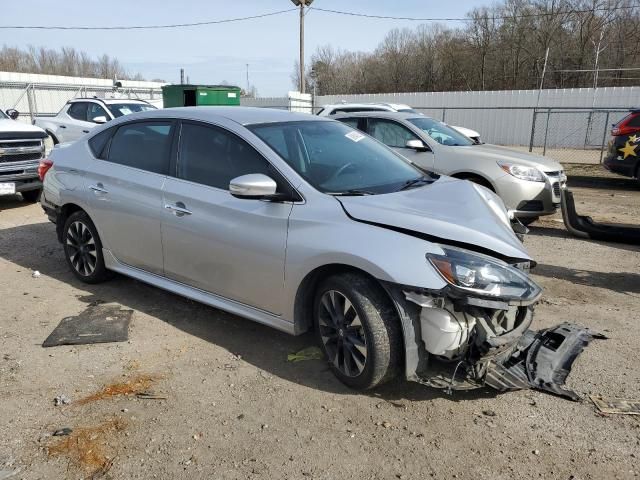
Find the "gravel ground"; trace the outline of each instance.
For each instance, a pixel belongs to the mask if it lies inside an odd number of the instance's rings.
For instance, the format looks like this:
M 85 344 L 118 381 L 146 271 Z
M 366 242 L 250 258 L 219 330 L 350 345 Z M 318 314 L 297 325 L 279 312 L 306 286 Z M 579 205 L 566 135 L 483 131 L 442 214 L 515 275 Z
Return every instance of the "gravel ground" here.
M 18 197 L 4 198 L 0 199 L 0 479 L 89 478 L 221 478 L 336 479 L 341 478 L 576 479 L 626 479 L 640 476 L 640 416 L 599 416 L 588 399 L 578 404 L 536 391 L 496 394 L 488 389 L 453 395 L 400 381 L 366 393 L 356 393 L 339 384 L 321 360 L 287 363 L 287 355 L 314 343 L 309 334 L 296 338 L 122 277 L 94 287 L 79 283 L 68 271 L 53 230 L 37 205 L 25 205 Z M 593 342 L 575 364 L 568 384 L 584 397 L 591 393 L 640 400 L 640 247 L 570 239 L 557 215 L 534 224 L 525 243 L 539 263 L 533 274 L 546 291 L 536 311 L 535 326 L 544 327 L 570 320 L 606 333 L 610 338 Z M 603 220 L 638 224 L 640 217 L 640 190 L 630 181 L 604 174 L 598 167 L 569 167 L 578 211 Z M 115 304 L 135 311 L 127 343 L 42 348 L 42 342 L 62 318 L 78 314 L 99 303 Z M 139 399 L 134 393 L 151 390 L 163 399 Z M 50 433 L 65 427 L 74 429 L 70 437 L 52 437 Z M 54 406 L 54 397 L 64 394 L 71 400 L 68 405 Z M 42 272 L 40 278 L 32 278 L 33 269 Z

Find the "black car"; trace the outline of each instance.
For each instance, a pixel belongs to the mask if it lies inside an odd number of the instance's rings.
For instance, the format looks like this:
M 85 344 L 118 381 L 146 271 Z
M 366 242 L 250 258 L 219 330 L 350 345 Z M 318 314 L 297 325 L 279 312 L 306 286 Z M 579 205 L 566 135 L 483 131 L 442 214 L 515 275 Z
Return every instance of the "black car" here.
M 611 172 L 634 178 L 640 182 L 640 109 L 634 109 L 625 117 L 612 127 L 612 138 L 609 143 L 609 147 L 607 155 L 604 161 L 604 167 Z

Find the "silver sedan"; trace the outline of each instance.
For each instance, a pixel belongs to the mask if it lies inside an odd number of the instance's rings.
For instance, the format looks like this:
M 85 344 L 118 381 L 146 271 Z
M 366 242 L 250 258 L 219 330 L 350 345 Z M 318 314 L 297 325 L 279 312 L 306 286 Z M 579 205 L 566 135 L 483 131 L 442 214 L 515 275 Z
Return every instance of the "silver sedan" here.
M 83 282 L 96 283 L 109 279 L 116 272 L 296 335 L 313 328 L 335 374 L 344 384 L 361 389 L 373 387 L 403 372 L 407 379 L 449 388 L 486 384 L 504 371 L 494 369 L 506 362 L 533 320 L 533 307 L 542 291 L 527 275 L 531 258 L 510 227 L 507 212 L 495 194 L 475 184 L 421 172 L 389 148 L 342 123 L 313 116 L 266 109 L 201 107 L 158 110 L 122 117 L 97 128 L 73 144 L 55 148 L 39 170 L 44 179 L 43 208 L 56 227 L 70 271 Z

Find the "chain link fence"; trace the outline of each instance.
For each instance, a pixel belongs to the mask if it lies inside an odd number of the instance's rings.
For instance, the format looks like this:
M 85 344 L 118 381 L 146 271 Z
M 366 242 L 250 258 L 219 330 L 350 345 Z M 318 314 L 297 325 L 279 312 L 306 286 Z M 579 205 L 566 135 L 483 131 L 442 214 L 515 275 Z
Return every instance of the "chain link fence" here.
M 529 151 L 551 157 L 561 162 L 572 163 L 587 163 L 594 164 L 601 163 L 606 152 L 612 126 L 628 114 L 628 110 L 619 108 L 605 109 L 580 109 L 570 108 L 566 109 L 548 108 L 546 109 L 534 109 L 533 114 Z
M 577 163 L 596 164 L 601 163 L 607 148 L 611 127 L 628 113 L 627 109 L 617 108 L 501 107 L 435 107 L 426 105 L 412 106 L 415 110 L 427 116 L 441 120 L 453 126 L 465 127 L 479 132 L 484 142 L 544 155 L 565 163 Z M 0 106 L 3 110 L 14 108 L 21 112 L 20 121 L 31 122 L 37 116 L 55 116 L 69 99 L 83 97 L 142 99 L 161 105 L 162 93 L 160 88 L 124 87 L 93 85 L 62 85 L 35 83 L 0 82 Z M 304 96 L 298 94 L 290 97 L 274 98 L 241 99 L 243 105 L 283 109 L 300 112 L 318 114 L 324 103 L 310 95 Z
M 63 85 L 34 83 L 0 82 L 0 107 L 4 110 L 12 108 L 20 112 L 20 120 L 31 123 L 36 116 L 55 116 L 68 100 L 75 98 L 89 98 L 93 97 L 102 98 L 137 99 L 148 101 L 162 100 L 162 91 L 158 88 L 124 87 L 116 87 L 93 85 Z

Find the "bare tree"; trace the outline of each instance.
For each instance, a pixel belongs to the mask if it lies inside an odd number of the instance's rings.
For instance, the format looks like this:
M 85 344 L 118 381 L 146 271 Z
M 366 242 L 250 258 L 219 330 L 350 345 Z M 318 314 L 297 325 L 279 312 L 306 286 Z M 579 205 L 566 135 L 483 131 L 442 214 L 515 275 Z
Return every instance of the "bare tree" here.
M 0 51 L 0 70 L 24 73 L 32 73 L 103 78 L 136 79 L 144 79 L 140 73 L 130 76 L 118 60 L 105 54 L 94 60 L 90 58 L 88 54 L 70 47 L 64 47 L 59 50 L 42 47 L 28 46 L 25 50 L 4 45 Z
M 473 9 L 468 15 L 468 21 L 463 28 L 451 28 L 438 24 L 421 25 L 414 30 L 391 30 L 384 39 L 371 53 L 353 52 L 336 49 L 328 45 L 319 47 L 312 56 L 314 79 L 307 78 L 308 85 L 314 81 L 319 94 L 468 90 L 521 89 L 538 88 L 547 47 L 549 54 L 545 87 L 593 87 L 594 73 L 584 70 L 593 70 L 597 51 L 601 53 L 598 62 L 599 69 L 613 69 L 614 73 L 599 77 L 598 86 L 640 85 L 640 72 L 619 70 L 640 65 L 640 8 L 637 0 L 502 0 L 493 6 Z M 297 85 L 299 73 L 294 73 L 292 80 Z

